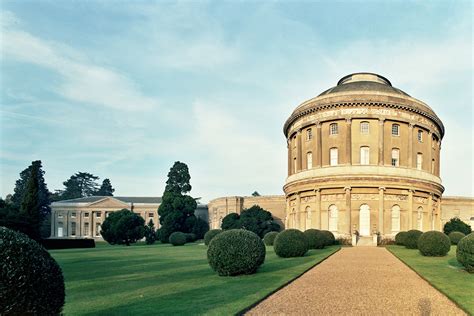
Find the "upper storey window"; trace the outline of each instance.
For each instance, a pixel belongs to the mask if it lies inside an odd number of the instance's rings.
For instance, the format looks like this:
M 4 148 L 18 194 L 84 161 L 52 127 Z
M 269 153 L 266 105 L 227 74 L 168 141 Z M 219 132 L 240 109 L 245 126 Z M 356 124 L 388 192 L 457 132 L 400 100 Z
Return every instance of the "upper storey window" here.
M 308 130 L 307 128 L 307 134 L 306 132 L 307 138 L 308 142 L 310 139 L 311 141 L 313 137 L 312 130 L 310 127 Z
M 423 142 L 423 132 L 422 130 L 418 130 L 418 132 L 417 137 L 419 142 Z
M 360 133 L 363 134 L 369 134 L 369 122 L 361 122 L 360 125 Z
M 394 148 L 393 150 L 392 148 L 392 155 L 391 162 L 392 166 L 398 167 L 399 165 L 399 149 Z
M 392 135 L 395 136 L 400 136 L 400 125 L 398 124 L 393 124 L 392 127 Z
M 329 134 L 332 135 L 337 135 L 338 133 L 338 124 L 336 123 L 332 123 L 331 125 L 330 123 L 329 130 Z
M 331 148 L 330 151 L 330 165 L 333 166 L 337 166 L 338 164 L 338 149 L 336 148 Z

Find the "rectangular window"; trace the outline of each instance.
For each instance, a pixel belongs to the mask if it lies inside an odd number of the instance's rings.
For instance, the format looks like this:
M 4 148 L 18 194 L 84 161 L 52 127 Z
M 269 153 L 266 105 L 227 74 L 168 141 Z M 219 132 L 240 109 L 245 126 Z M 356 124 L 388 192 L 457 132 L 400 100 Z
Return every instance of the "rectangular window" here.
M 369 134 L 369 122 L 361 122 L 360 126 L 360 130 L 361 134 Z
M 84 214 L 84 218 L 89 218 L 89 212 L 85 212 Z
M 89 236 L 89 223 L 85 222 L 87 223 L 84 223 L 84 236 Z
M 336 148 L 331 148 L 330 151 L 330 165 L 333 166 L 337 166 L 338 164 L 338 149 Z
M 401 127 L 397 124 L 393 124 L 392 127 L 392 134 L 393 136 L 397 136 L 401 135 L 399 133 L 399 127 Z
M 397 149 L 392 149 L 392 155 L 391 162 L 392 166 L 394 166 L 398 167 L 399 165 L 399 150 Z
M 58 219 L 63 218 L 63 214 L 62 213 L 58 213 L 57 216 Z
M 76 236 L 76 222 L 71 222 L 71 236 Z
M 360 152 L 360 161 L 361 165 L 369 165 L 369 147 L 363 146 L 365 147 L 361 147 Z
M 418 153 L 417 156 L 417 162 L 416 167 L 418 170 L 422 170 L 422 166 L 423 156 L 421 153 Z
M 312 169 L 312 162 L 313 158 L 312 156 L 312 152 L 308 152 L 307 155 L 307 168 L 308 170 Z
M 71 214 L 71 218 L 76 218 L 76 212 L 72 212 Z
M 337 135 L 338 133 L 338 125 L 337 123 L 333 123 L 331 124 L 330 125 L 330 135 Z
M 152 212 L 150 212 L 149 215 L 149 217 L 154 217 L 154 213 Z
M 313 137 L 312 133 L 312 130 L 311 128 L 307 130 L 307 138 L 308 142 L 310 139 L 311 141 Z
M 96 218 L 100 218 L 101 216 L 101 212 L 96 212 Z
M 102 224 L 98 223 L 96 225 L 96 236 L 100 236 L 101 229 L 101 225 Z
M 418 140 L 419 142 L 423 142 L 423 132 L 422 130 L 418 130 Z

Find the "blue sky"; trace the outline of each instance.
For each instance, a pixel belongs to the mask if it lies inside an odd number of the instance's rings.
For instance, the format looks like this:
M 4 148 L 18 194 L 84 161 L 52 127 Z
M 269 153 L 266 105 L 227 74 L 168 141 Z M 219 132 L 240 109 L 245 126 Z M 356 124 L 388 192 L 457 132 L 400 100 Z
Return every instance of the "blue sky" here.
M 86 171 L 111 180 L 117 195 L 158 196 L 162 195 L 168 170 L 176 159 L 187 163 L 191 171 L 192 195 L 206 200 L 225 195 L 248 195 L 256 190 L 263 194 L 281 194 L 286 175 L 286 144 L 282 129 L 283 123 L 297 105 L 334 85 L 344 75 L 359 71 L 376 72 L 388 78 L 393 85 L 428 103 L 445 123 L 446 133 L 442 146 L 442 177 L 446 195 L 474 195 L 472 73 L 472 4 L 468 1 L 232 1 L 228 2 L 110 1 L 1 1 L 0 156 L 0 197 L 11 193 L 19 173 L 34 160 L 42 159 L 49 190 L 62 189 L 62 182 L 78 171 Z

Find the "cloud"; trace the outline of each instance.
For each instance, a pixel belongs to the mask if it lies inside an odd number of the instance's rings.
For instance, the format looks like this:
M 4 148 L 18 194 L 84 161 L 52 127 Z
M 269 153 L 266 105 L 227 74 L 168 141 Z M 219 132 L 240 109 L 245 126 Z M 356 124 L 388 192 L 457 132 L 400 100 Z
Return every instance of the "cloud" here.
M 140 92 L 137 86 L 134 82 L 118 71 L 89 63 L 86 58 L 78 58 L 81 54 L 69 47 L 53 42 L 49 42 L 17 28 L 19 22 L 11 12 L 7 12 L 4 20 L 2 14 L 2 39 L 1 52 L 2 58 L 11 59 L 40 66 L 55 72 L 61 76 L 63 80 L 55 89 L 58 94 L 72 101 L 89 103 L 119 110 L 135 111 L 148 110 L 159 106 L 159 102 L 155 98 L 149 97 Z

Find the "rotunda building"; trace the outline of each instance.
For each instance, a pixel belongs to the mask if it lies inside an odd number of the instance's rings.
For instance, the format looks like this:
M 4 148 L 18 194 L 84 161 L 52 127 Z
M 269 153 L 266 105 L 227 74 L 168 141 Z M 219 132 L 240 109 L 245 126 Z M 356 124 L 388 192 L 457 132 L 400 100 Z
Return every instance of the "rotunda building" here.
M 335 86 L 298 106 L 284 124 L 284 133 L 287 139 L 288 151 L 288 175 L 284 188 L 286 200 L 285 227 L 303 230 L 311 228 L 329 230 L 341 237 L 354 235 L 367 236 L 380 235 L 390 237 L 401 231 L 416 229 L 424 231 L 441 229 L 441 198 L 444 190 L 440 177 L 440 152 L 444 129 L 442 122 L 428 105 L 393 86 L 389 80 L 377 74 L 369 73 L 355 73 L 343 77 Z

